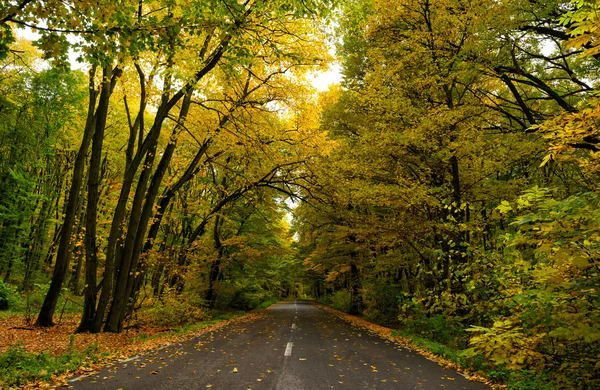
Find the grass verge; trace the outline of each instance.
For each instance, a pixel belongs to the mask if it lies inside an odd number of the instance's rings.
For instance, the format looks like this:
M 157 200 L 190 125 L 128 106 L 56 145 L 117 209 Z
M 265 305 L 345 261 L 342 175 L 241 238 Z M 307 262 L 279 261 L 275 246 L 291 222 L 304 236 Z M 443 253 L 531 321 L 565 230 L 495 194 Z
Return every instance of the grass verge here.
M 0 387 L 5 388 L 9 388 L 22 387 L 27 384 L 34 385 L 44 382 L 58 380 L 60 375 L 66 372 L 74 371 L 84 367 L 89 367 L 99 363 L 110 355 L 106 352 L 100 352 L 97 346 L 90 346 L 82 351 L 74 349 L 57 356 L 52 356 L 46 351 L 35 353 L 25 351 L 21 342 L 10 347 L 6 353 L 0 355 Z
M 256 309 L 265 309 L 281 300 L 280 298 L 273 297 L 269 299 L 264 301 L 257 306 Z

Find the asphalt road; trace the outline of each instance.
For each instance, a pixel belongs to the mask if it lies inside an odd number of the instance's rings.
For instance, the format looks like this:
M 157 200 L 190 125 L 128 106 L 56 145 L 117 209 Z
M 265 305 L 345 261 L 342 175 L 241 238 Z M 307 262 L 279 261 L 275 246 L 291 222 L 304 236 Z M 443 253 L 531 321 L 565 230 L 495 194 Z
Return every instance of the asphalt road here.
M 370 333 L 364 328 L 355 327 L 306 300 L 277 304 L 268 309 L 264 317 L 252 322 L 230 325 L 180 344 L 175 345 L 107 367 L 95 375 L 69 381 L 74 389 L 136 389 L 153 390 L 200 389 L 255 390 L 266 389 L 289 390 L 348 389 L 461 389 L 478 390 L 489 389 L 487 385 L 469 381 L 454 370 L 446 369 L 420 355 Z

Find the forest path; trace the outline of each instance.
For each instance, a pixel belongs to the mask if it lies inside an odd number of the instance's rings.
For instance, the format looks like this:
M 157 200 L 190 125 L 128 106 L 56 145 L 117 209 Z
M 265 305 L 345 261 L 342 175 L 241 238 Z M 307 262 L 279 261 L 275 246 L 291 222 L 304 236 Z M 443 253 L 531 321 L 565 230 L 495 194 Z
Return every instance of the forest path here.
M 253 322 L 229 325 L 205 335 L 106 367 L 98 374 L 69 381 L 70 387 L 77 389 L 170 389 L 209 389 L 246 390 L 275 389 L 279 390 L 360 389 L 459 389 L 479 390 L 490 389 L 486 385 L 468 380 L 453 370 L 444 368 L 420 355 L 371 333 L 366 329 L 354 326 L 309 301 L 298 301 L 275 304 L 267 310 L 265 316 Z

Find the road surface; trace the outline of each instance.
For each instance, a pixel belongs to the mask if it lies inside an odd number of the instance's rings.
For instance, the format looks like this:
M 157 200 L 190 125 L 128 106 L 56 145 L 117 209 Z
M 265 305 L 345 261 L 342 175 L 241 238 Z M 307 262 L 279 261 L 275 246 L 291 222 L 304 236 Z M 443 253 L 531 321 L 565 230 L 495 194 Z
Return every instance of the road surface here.
M 487 385 L 469 381 L 454 370 L 442 368 L 436 363 L 401 346 L 372 334 L 363 328 L 355 327 L 309 301 L 300 301 L 275 304 L 267 310 L 264 317 L 252 322 L 230 325 L 180 344 L 176 344 L 133 359 L 106 367 L 95 375 L 71 379 L 68 384 L 75 389 L 89 390 L 108 389 L 135 389 L 154 390 L 201 389 L 252 390 L 271 389 L 279 390 L 380 389 L 457 389 L 480 390 L 489 389 Z

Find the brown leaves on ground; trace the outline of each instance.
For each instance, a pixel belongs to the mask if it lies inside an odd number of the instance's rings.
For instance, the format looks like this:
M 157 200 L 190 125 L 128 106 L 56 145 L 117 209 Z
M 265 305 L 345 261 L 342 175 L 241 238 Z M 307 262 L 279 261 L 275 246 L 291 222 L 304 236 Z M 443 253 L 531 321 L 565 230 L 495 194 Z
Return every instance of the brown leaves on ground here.
M 396 336 L 392 335 L 393 329 L 378 325 L 367 321 L 361 318 L 345 313 L 324 305 L 320 305 L 321 308 L 356 326 L 359 326 L 368 330 L 384 339 L 395 342 L 415 352 L 432 360 L 445 367 L 453 369 L 462 373 L 470 380 L 491 384 L 491 382 L 485 378 L 469 372 L 468 371 L 452 362 L 423 349 L 415 344 L 408 338 L 400 336 Z
M 202 328 L 183 333 L 173 334 L 169 328 L 148 326 L 129 329 L 120 334 L 108 333 L 91 334 L 87 333 L 74 334 L 80 319 L 80 315 L 64 315 L 60 324 L 49 328 L 31 327 L 22 315 L 13 315 L 6 318 L 0 319 L 0 353 L 4 353 L 12 346 L 18 343 L 22 345 L 25 351 L 35 353 L 46 351 L 52 355 L 59 355 L 65 353 L 69 349 L 72 337 L 74 337 L 74 347 L 81 352 L 92 345 L 97 345 L 100 352 L 108 352 L 108 356 L 104 363 L 114 359 L 135 355 L 164 345 L 182 341 L 201 334 L 211 332 L 230 324 L 253 321 L 261 317 L 263 313 L 259 311 L 246 314 L 232 319 L 220 321 Z M 74 373 L 73 372 L 54 377 L 55 382 L 59 383 Z M 93 369 L 100 369 L 102 364 L 89 368 L 80 368 L 76 373 L 85 373 Z M 37 388 L 44 387 L 40 382 L 29 386 Z M 138 340 L 139 335 L 149 336 Z

